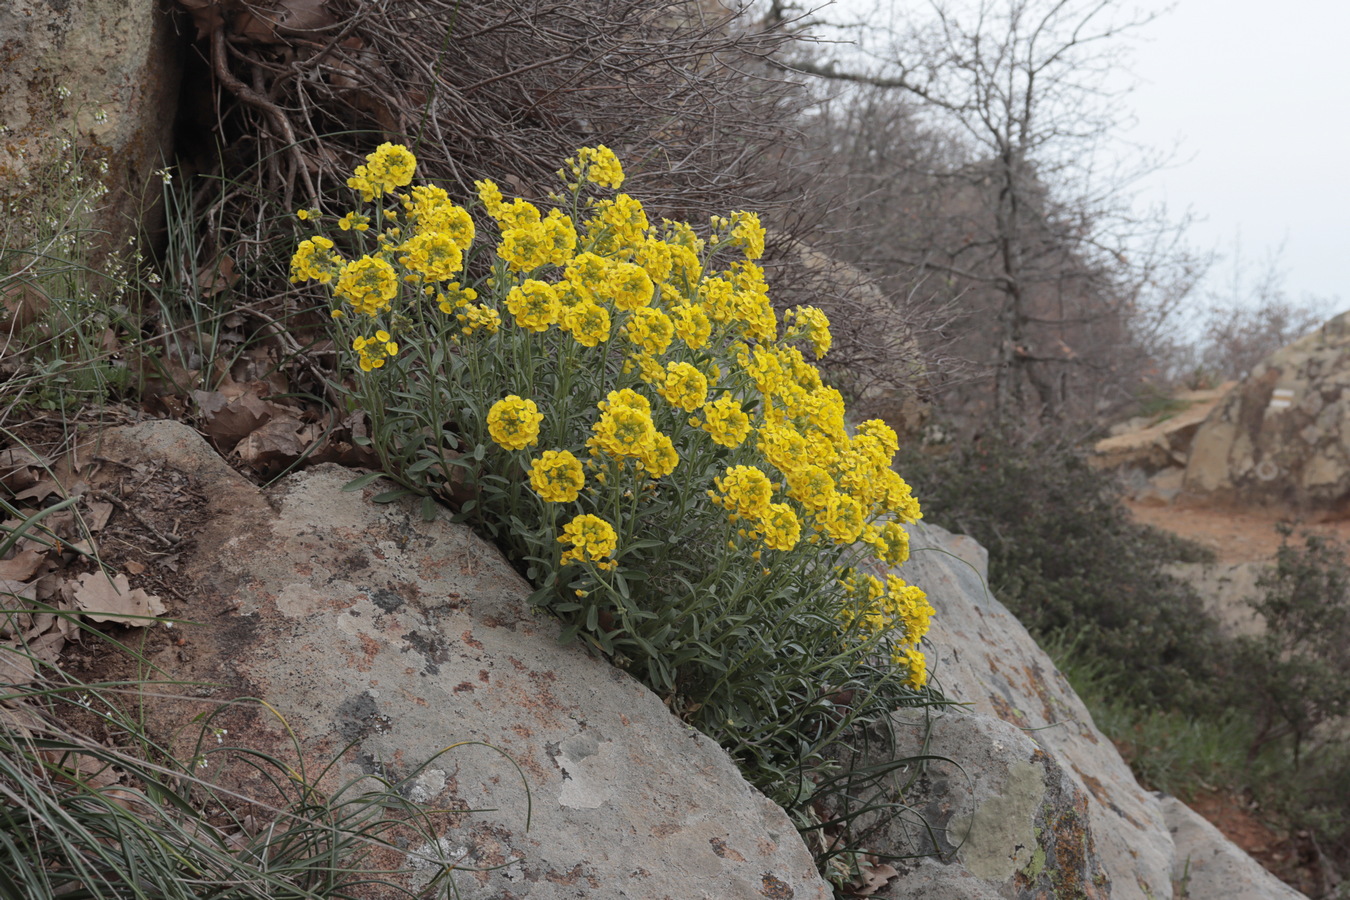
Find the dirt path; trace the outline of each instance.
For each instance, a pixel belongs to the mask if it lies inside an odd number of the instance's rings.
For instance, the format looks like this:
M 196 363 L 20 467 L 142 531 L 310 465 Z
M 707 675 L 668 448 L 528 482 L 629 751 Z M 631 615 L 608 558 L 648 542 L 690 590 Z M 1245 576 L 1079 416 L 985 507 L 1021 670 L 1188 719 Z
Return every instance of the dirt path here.
M 1282 521 L 1289 521 L 1288 517 L 1273 513 L 1208 508 L 1196 505 L 1154 505 L 1127 500 L 1126 504 L 1136 521 L 1188 538 L 1214 551 L 1218 562 L 1231 563 L 1268 560 L 1273 558 L 1281 542 L 1276 526 Z M 1297 533 L 1308 531 L 1328 536 L 1350 544 L 1350 520 L 1309 524 L 1295 522 Z

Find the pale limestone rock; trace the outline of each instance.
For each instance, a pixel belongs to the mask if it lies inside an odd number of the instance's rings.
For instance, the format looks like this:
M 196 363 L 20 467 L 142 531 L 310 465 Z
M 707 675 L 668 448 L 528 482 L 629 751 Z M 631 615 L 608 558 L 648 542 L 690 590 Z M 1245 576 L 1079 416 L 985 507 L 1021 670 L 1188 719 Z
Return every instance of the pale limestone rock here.
M 1017 620 L 988 592 L 984 573 L 961 559 L 956 551 L 966 540 L 933 525 L 911 527 L 912 557 L 899 574 L 926 590 L 938 611 L 926 642 L 934 677 L 948 697 L 967 702 L 976 719 L 1001 719 L 1015 734 L 1055 760 L 1071 787 L 1060 794 L 1086 797 L 1083 856 L 1056 865 L 1072 875 L 1048 893 L 1017 880 L 995 882 L 981 877 L 957 856 L 941 876 L 942 860 L 927 860 L 899 882 L 895 896 L 1001 898 L 1105 896 L 1135 900 L 1161 900 L 1174 896 L 1184 873 L 1192 900 L 1297 900 L 1303 896 L 1274 879 L 1215 829 L 1202 829 L 1193 822 L 1174 832 L 1185 816 L 1176 803 L 1143 790 L 1109 740 L 1098 731 L 1078 696 Z M 935 794 L 931 804 L 970 805 L 964 794 L 999 788 L 1020 800 L 1006 802 L 997 817 L 1006 821 L 991 833 L 1004 836 L 981 842 L 973 857 L 977 871 L 995 875 L 994 861 L 1003 861 L 990 847 L 1009 846 L 1007 836 L 1022 829 L 1031 779 L 1016 765 L 1022 752 L 1011 738 L 949 738 L 938 730 L 935 743 L 968 772 L 973 786 L 951 783 L 946 800 Z M 1080 828 L 1069 816 L 1056 836 L 1056 847 L 1072 848 L 1071 835 Z M 991 749 L 1010 752 L 1011 765 L 990 765 Z M 1003 874 L 1021 858 L 1014 852 L 998 872 Z M 1037 841 L 1045 840 L 1045 825 L 1031 829 Z M 1048 767 L 1043 782 L 1049 791 L 1053 781 Z M 1104 878 L 1095 875 L 1092 851 Z M 1235 872 L 1246 881 L 1230 882 Z M 1256 568 L 1245 574 L 1255 581 Z
M 909 783 L 903 802 L 923 817 L 922 828 L 914 818 L 893 820 L 878 831 L 879 850 L 896 855 L 932 854 L 932 858 L 903 867 L 903 874 L 891 885 L 889 897 L 919 899 L 934 896 L 934 884 L 961 885 L 968 896 L 1023 899 L 1051 896 L 1099 898 L 1110 896 L 1107 876 L 1098 857 L 1088 819 L 1088 797 L 1058 763 L 1021 730 L 994 717 L 952 709 L 937 713 L 929 720 L 910 711 L 896 715 L 900 755 L 931 756 L 920 773 L 915 763 L 891 776 L 898 787 Z
M 202 704 L 244 695 L 263 697 L 295 733 L 310 773 L 340 753 L 341 760 L 324 783 L 328 788 L 363 775 L 411 779 L 407 792 L 434 807 L 474 809 L 433 844 L 412 847 L 392 863 L 420 867 L 423 882 L 433 870 L 417 853 L 443 852 L 470 865 L 502 867 L 457 878 L 462 898 L 643 898 L 676 900 L 781 898 L 825 900 L 833 894 L 786 814 L 745 782 L 727 755 L 710 740 L 679 722 L 649 690 L 578 646 L 559 647 L 557 623 L 527 608 L 528 586 L 499 553 L 462 526 L 423 521 L 410 504 L 372 504 L 366 492 L 342 492 L 355 473 L 331 465 L 309 469 L 264 493 L 232 472 L 190 428 L 173 422 L 156 422 L 114 431 L 104 437 L 99 454 L 123 461 L 160 458 L 193 475 L 212 504 L 194 546 L 181 557 L 183 572 L 199 586 L 188 615 L 200 625 L 182 628 L 192 653 L 159 659 L 176 679 L 211 683 Z M 225 714 L 230 738 L 292 761 L 291 742 L 279 719 L 245 704 Z M 149 721 L 165 735 L 179 733 L 195 709 L 151 699 Z M 526 830 L 526 793 L 512 763 L 488 746 L 446 747 L 462 741 L 482 741 L 510 756 L 524 773 L 534 808 Z M 239 789 L 261 788 L 240 775 Z
M 1176 846 L 1176 868 L 1174 877 L 1185 890 L 1186 900 L 1308 900 L 1304 895 L 1281 882 L 1229 841 L 1210 823 L 1179 800 L 1171 796 L 1161 799 L 1165 819 Z
M 1258 506 L 1326 517 L 1350 516 L 1350 313 L 1345 313 L 1267 358 L 1213 410 L 1195 435 L 1186 471 L 1185 490 L 1210 500 L 1237 506 Z

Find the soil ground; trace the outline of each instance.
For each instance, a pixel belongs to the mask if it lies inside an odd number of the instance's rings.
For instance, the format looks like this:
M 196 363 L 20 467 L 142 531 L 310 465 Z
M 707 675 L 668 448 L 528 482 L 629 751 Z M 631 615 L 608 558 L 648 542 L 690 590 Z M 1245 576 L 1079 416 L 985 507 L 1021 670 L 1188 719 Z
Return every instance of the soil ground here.
M 1128 500 L 1126 505 L 1136 521 L 1189 539 L 1213 551 L 1218 562 L 1233 563 L 1273 559 L 1282 540 L 1275 527 L 1282 522 L 1290 522 L 1287 516 L 1273 512 L 1211 508 L 1191 503 L 1160 505 Z M 1309 523 L 1293 521 L 1297 532 L 1314 532 L 1350 544 L 1350 520 Z

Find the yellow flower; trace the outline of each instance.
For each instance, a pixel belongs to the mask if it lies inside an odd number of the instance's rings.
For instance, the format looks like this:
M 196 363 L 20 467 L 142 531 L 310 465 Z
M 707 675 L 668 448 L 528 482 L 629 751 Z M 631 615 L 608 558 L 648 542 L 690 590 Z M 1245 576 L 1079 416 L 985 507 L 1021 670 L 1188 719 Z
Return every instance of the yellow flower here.
M 542 224 L 536 223 L 518 227 L 504 228 L 496 254 L 514 270 L 524 272 L 532 271 L 549 262 L 555 251 L 553 239 Z
M 773 490 L 772 484 L 766 474 L 755 466 L 738 465 L 729 468 L 723 476 L 714 480 L 717 490 L 708 492 L 712 501 L 735 515 L 749 519 L 757 519 L 769 511 Z
M 415 157 L 406 147 L 386 142 L 378 146 L 376 150 L 366 157 L 367 163 L 355 169 L 353 177 L 348 179 L 348 187 L 360 193 L 364 201 L 371 202 L 377 197 L 396 190 L 411 183 L 416 167 Z
M 386 261 L 377 257 L 364 256 L 345 265 L 341 271 L 334 293 L 348 301 L 357 311 L 373 317 L 387 307 L 398 291 L 399 280 L 394 268 Z
M 311 238 L 301 242 L 291 261 L 291 282 L 296 283 L 303 281 L 315 280 L 325 284 L 331 282 L 343 264 L 343 259 L 332 251 L 334 244 L 330 239 L 316 234 Z
M 568 450 L 557 451 L 549 450 L 531 462 L 530 481 L 532 487 L 545 501 L 559 503 L 575 501 L 584 485 L 584 475 L 581 462 Z
M 920 688 L 926 684 L 928 674 L 924 654 L 914 647 L 897 647 L 892 651 L 891 660 L 892 664 L 909 672 L 905 682 L 911 687 Z
M 643 306 L 635 310 L 623 328 L 623 333 L 626 338 L 643 352 L 654 356 L 665 352 L 673 340 L 675 328 L 665 313 L 655 307 Z
M 540 423 L 543 417 L 532 400 L 523 399 L 516 395 L 510 395 L 496 402 L 491 408 L 487 418 L 490 434 L 493 440 L 505 449 L 512 450 L 520 450 L 535 444 L 538 438 Z
M 800 536 L 800 524 L 795 512 L 785 503 L 770 503 L 761 518 L 760 527 L 765 545 L 776 550 L 787 551 L 796 546 Z
M 624 176 L 620 162 L 614 152 L 604 145 L 593 147 L 583 147 L 578 150 L 575 157 L 567 159 L 564 164 L 571 173 L 574 180 L 567 183 L 568 187 L 574 190 L 587 183 L 609 188 L 616 189 L 622 185 Z M 559 176 L 567 177 L 561 171 Z
M 603 412 L 593 429 L 593 436 L 586 442 L 592 453 L 603 452 L 615 458 L 629 457 L 640 458 L 654 450 L 657 432 L 650 416 L 650 411 L 637 407 L 611 403 Z
M 669 436 L 657 431 L 654 436 L 652 449 L 639 457 L 641 467 L 654 479 L 662 478 L 674 471 L 679 462 L 679 457 Z
M 740 445 L 748 435 L 750 430 L 749 418 L 735 399 L 729 395 L 725 394 L 703 407 L 704 420 L 700 422 L 696 419 L 691 423 L 708 432 L 714 442 L 727 447 L 734 448 Z
M 561 310 L 554 287 L 547 283 L 529 278 L 520 285 L 514 287 L 509 291 L 505 302 L 508 310 L 516 319 L 517 324 L 522 328 L 536 332 L 546 332 L 550 325 L 557 323 Z
M 449 235 L 442 232 L 418 233 L 398 248 L 403 254 L 398 260 L 404 267 L 430 281 L 450 281 L 463 269 L 463 256 L 460 248 Z
M 764 250 L 766 233 L 757 214 L 743 211 L 736 211 L 731 214 L 731 241 L 735 245 L 743 248 L 746 258 L 750 260 L 756 260 L 762 257 Z
M 784 316 L 784 321 L 790 325 L 786 339 L 791 340 L 802 336 L 810 343 L 814 354 L 817 359 L 823 358 L 831 348 L 832 340 L 829 320 L 825 313 L 818 308 L 806 306 L 800 306 L 787 311 Z
M 597 563 L 598 568 L 612 568 L 615 564 L 610 558 L 617 547 L 617 534 L 611 525 L 600 517 L 588 513 L 577 516 L 565 525 L 558 542 L 571 546 L 562 555 L 560 565 L 567 565 L 575 561 L 589 561 Z
M 398 344 L 392 340 L 391 335 L 384 330 L 380 330 L 372 337 L 357 336 L 353 339 L 352 346 L 359 356 L 358 365 L 363 371 L 368 372 L 384 366 L 387 357 L 397 356 L 399 349 Z
M 448 315 L 455 314 L 457 310 L 467 306 L 479 296 L 474 288 L 463 288 L 459 282 L 454 282 L 445 286 L 435 295 L 438 306 L 442 312 Z
M 831 499 L 835 494 L 835 484 L 828 472 L 820 466 L 813 464 L 806 464 L 786 472 L 788 496 L 810 509 L 819 510 L 826 510 Z
M 824 511 L 817 516 L 818 522 L 826 533 L 838 544 L 850 544 L 857 540 L 863 530 L 865 512 L 861 504 L 855 499 L 847 494 L 834 493 L 830 498 Z
M 577 244 L 577 235 L 571 219 L 556 209 L 552 209 L 542 223 L 544 242 L 548 247 L 547 261 L 557 266 L 565 266 L 572 257 Z
M 610 314 L 602 307 L 588 300 L 584 300 L 562 310 L 561 317 L 561 324 L 564 330 L 570 332 L 575 340 L 584 346 L 593 347 L 608 340 L 611 326 Z
M 686 304 L 674 308 L 674 331 L 689 349 L 697 350 L 705 346 L 711 335 L 711 322 L 701 306 L 696 304 Z
M 661 395 L 673 405 L 687 412 L 692 412 L 701 407 L 706 401 L 708 386 L 706 377 L 693 365 L 683 362 L 671 362 L 667 368 L 664 382 L 660 388 Z
M 611 268 L 606 294 L 616 307 L 623 310 L 634 310 L 649 305 L 654 295 L 654 286 L 646 270 L 641 267 L 631 263 L 616 261 Z

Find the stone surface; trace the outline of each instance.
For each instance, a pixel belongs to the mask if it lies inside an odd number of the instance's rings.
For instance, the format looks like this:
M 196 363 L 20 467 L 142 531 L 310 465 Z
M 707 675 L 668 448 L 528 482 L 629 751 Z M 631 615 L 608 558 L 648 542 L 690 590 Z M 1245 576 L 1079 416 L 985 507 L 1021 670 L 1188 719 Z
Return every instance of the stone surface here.
M 1180 896 L 1178 879 L 1188 872 L 1189 898 L 1220 898 L 1241 886 L 1241 900 L 1290 900 L 1303 896 L 1279 882 L 1215 829 L 1202 830 L 1192 822 L 1179 839 L 1171 829 L 1187 814 L 1141 788 L 1111 742 L 1096 729 L 1086 708 L 1061 673 L 1010 612 L 988 592 L 985 572 L 961 558 L 970 555 L 967 537 L 952 535 L 941 528 L 923 524 L 911 528 L 912 556 L 899 573 L 927 591 L 938 611 L 927 640 L 934 678 L 948 697 L 966 702 L 971 713 L 1006 723 L 1013 735 L 1031 743 L 1055 761 L 1069 783 L 1086 797 L 1086 829 L 1070 819 L 1062 819 L 1056 846 L 1070 848 L 1075 830 L 1085 830 L 1086 861 L 1094 850 L 1107 879 L 1104 886 L 1091 875 L 1096 863 L 1075 864 L 1081 876 L 1042 896 L 1066 897 L 1097 896 L 1151 900 Z M 935 894 L 931 896 L 1022 897 L 1019 885 L 992 885 L 962 867 L 948 866 L 953 882 L 938 877 L 939 862 L 929 861 L 909 876 L 926 883 L 972 885 L 969 894 Z M 991 771 L 989 742 L 974 738 L 945 741 L 953 759 L 971 773 Z M 1237 885 L 1228 881 L 1234 872 L 1247 871 L 1248 864 L 1260 872 Z M 995 738 L 994 749 L 1017 747 L 1012 738 Z M 906 884 L 904 896 L 930 896 Z M 1047 766 L 1043 781 L 1049 794 L 1054 783 Z M 1186 868 L 1186 858 L 1216 862 Z M 1022 822 L 1026 815 L 1009 811 L 1008 818 Z M 1059 788 L 1060 797 L 1069 798 L 1069 789 Z M 1009 750 L 1014 760 L 1021 750 Z
M 473 810 L 444 832 L 439 847 L 467 865 L 501 867 L 457 878 L 462 898 L 772 898 L 825 898 L 832 895 L 785 813 L 747 785 L 723 750 L 670 715 L 658 698 L 629 677 L 576 646 L 559 647 L 555 623 L 524 605 L 530 587 L 495 550 L 461 526 L 423 521 L 407 505 L 370 503 L 371 491 L 342 492 L 354 473 L 331 465 L 309 469 L 264 493 L 232 472 L 190 428 L 158 421 L 113 431 L 101 442 L 100 456 L 130 462 L 158 458 L 191 475 L 211 504 L 193 547 L 179 561 L 196 586 L 192 610 L 173 611 L 200 624 L 179 627 L 185 643 L 156 657 L 177 680 L 205 681 L 202 708 L 239 695 L 265 698 L 276 717 L 249 705 L 231 706 L 221 718 L 232 740 L 293 759 L 287 730 L 293 730 L 309 772 L 340 756 L 325 782 L 330 786 L 369 774 L 396 780 L 417 772 L 408 795 L 433 807 Z M 168 734 L 179 732 L 192 713 L 179 703 L 151 702 L 150 722 Z M 505 753 L 521 766 L 533 813 L 527 830 L 527 794 Z M 446 747 L 470 740 L 487 746 Z M 241 776 L 240 788 L 259 787 Z
M 1099 441 L 1093 447 L 1092 463 L 1097 467 L 1112 469 L 1127 467 L 1140 469 L 1147 475 L 1173 466 L 1185 466 L 1193 437 L 1214 406 L 1233 387 L 1231 383 L 1213 390 L 1183 392 L 1175 398 L 1177 402 L 1185 404 L 1185 408 L 1162 419 L 1131 419 L 1133 426 Z
M 1164 797 L 1161 801 L 1166 823 L 1176 845 L 1176 865 L 1174 877 L 1184 892 L 1185 900 L 1307 900 L 1304 895 L 1281 882 L 1224 837 L 1214 826 L 1175 797 Z
M 939 884 L 952 896 L 994 897 L 1024 900 L 1041 897 L 1108 897 L 1107 882 L 1087 821 L 1088 798 L 1064 769 L 1023 731 L 997 718 L 950 708 L 927 721 L 911 712 L 897 717 L 901 754 L 932 756 L 919 773 L 908 767 L 893 776 L 898 787 L 907 784 L 904 804 L 921 815 L 924 825 L 902 819 L 893 821 L 880 831 L 878 849 L 893 855 L 933 854 L 894 882 L 889 897 L 921 899 L 940 895 Z
M 89 226 L 107 234 L 107 246 L 120 248 L 158 196 L 160 181 L 152 176 L 168 154 L 179 85 L 179 53 L 173 21 L 160 0 L 10 0 L 0 5 L 0 185 L 0 198 L 16 198 L 31 205 L 35 193 L 56 196 L 62 204 L 67 196 L 47 183 L 43 171 L 64 138 L 71 141 L 87 167 L 108 166 L 102 178 L 109 192 L 105 208 Z
M 1087 817 L 1112 898 L 1170 898 L 1173 849 L 1157 799 L 1141 788 L 1111 742 L 1096 729 L 1085 706 L 1059 671 L 1012 614 L 989 593 L 982 574 L 947 549 L 954 536 L 935 526 L 921 524 L 911 530 L 912 555 L 899 574 L 926 590 L 937 610 L 928 639 L 933 679 L 948 697 L 969 703 L 973 711 L 998 718 L 1023 731 L 1058 762 L 1088 799 Z
M 1350 312 L 1331 319 L 1318 330 L 1271 355 L 1251 372 L 1211 413 L 1195 435 L 1186 469 L 1185 488 L 1188 493 L 1236 506 L 1261 506 L 1338 519 L 1350 515 Z

